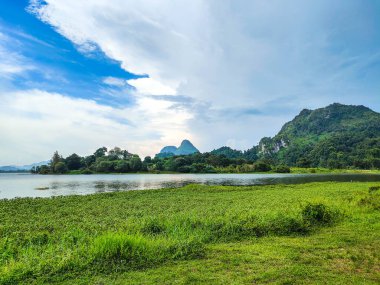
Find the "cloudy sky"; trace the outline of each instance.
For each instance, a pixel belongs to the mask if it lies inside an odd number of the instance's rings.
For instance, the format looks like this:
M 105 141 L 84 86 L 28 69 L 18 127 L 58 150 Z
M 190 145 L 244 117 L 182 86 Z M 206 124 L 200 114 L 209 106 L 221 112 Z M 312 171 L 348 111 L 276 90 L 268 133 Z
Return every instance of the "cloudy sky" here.
M 365 105 L 380 112 L 380 0 L 293 1 L 223 0 L 46 0 L 0 0 L 0 164 L 24 164 L 49 159 L 56 149 L 65 156 L 75 152 L 82 155 L 91 153 L 100 146 L 119 146 L 142 156 L 156 154 L 164 145 L 177 145 L 185 138 L 189 139 L 203 152 L 225 145 L 240 149 L 246 149 L 257 143 L 262 136 L 274 136 L 285 122 L 291 119 L 303 108 L 319 108 L 335 102 Z

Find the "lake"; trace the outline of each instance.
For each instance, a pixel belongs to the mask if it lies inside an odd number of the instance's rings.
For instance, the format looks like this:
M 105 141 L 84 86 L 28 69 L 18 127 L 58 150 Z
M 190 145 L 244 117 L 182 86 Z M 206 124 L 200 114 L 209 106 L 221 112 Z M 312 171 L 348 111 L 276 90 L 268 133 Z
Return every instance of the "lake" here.
M 173 188 L 195 183 L 199 184 L 216 185 L 256 185 L 279 184 L 295 184 L 313 182 L 337 181 L 342 182 L 359 181 L 366 182 L 364 181 L 380 182 L 380 174 L 120 174 L 116 175 L 108 174 L 84 175 L 35 175 L 24 173 L 18 173 L 6 174 L 2 173 L 0 176 L 0 199 L 20 197 L 47 197 L 63 195 L 80 195 L 105 192 L 148 189 Z

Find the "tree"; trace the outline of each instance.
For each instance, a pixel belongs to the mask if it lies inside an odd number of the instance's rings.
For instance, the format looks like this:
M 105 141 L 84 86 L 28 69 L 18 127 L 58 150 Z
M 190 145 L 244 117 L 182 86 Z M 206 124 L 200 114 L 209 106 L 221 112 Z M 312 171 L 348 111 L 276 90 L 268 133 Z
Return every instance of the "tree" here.
M 156 170 L 164 170 L 164 165 L 162 161 L 160 160 L 156 162 L 155 166 Z
M 97 158 L 105 156 L 107 152 L 107 148 L 106 147 L 102 147 L 98 149 L 97 149 L 94 154 L 95 157 Z
M 47 174 L 51 173 L 51 169 L 50 167 L 46 165 L 41 165 L 43 166 L 40 166 L 36 168 L 36 172 L 40 174 Z
M 118 147 L 114 147 L 114 148 L 108 151 L 108 156 L 109 154 L 110 158 L 114 160 L 121 159 L 123 158 L 123 151 Z
M 96 171 L 99 172 L 112 172 L 113 170 L 113 163 L 109 161 L 99 161 L 101 162 L 97 163 L 96 167 Z
M 55 168 L 56 164 L 57 164 L 63 160 L 62 158 L 63 157 L 59 155 L 58 151 L 55 151 L 51 160 L 50 163 L 51 172 L 55 173 Z
M 147 156 L 145 157 L 143 162 L 147 164 L 152 163 L 152 160 L 150 156 Z
M 116 172 L 125 173 L 130 171 L 130 166 L 128 162 L 124 160 L 121 160 L 117 161 L 117 162 L 115 166 L 115 170 Z
M 138 155 L 134 155 L 130 160 L 130 166 L 132 171 L 137 171 L 141 170 L 142 166 L 142 162 L 139 156 Z
M 67 167 L 65 163 L 63 162 L 59 162 L 55 164 L 54 169 L 54 173 L 62 174 L 66 172 L 67 172 Z
M 94 162 L 95 164 L 96 159 L 95 155 L 90 155 L 88 156 L 87 156 L 83 158 L 83 163 L 81 164 L 85 164 L 88 169 Z
M 254 163 L 254 171 L 259 172 L 267 172 L 271 170 L 271 168 L 270 164 L 267 163 L 262 161 L 261 161 Z
M 82 164 L 81 157 L 74 153 L 66 158 L 65 160 L 68 170 L 77 170 L 81 168 L 82 166 Z

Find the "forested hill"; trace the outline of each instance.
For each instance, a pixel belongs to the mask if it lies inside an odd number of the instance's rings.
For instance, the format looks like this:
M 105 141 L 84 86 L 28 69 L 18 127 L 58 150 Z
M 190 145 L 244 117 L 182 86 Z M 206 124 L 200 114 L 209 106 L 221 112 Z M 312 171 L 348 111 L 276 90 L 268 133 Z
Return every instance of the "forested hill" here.
M 222 147 L 207 153 L 200 153 L 188 140 L 184 140 L 180 147 L 169 146 L 162 149 L 161 153 L 152 158 L 148 156 L 141 160 L 139 156 L 117 147 L 109 150 L 105 147 L 100 148 L 90 155 L 81 157 L 75 153 L 65 158 L 55 152 L 49 164 L 33 168 L 33 172 L 42 174 L 55 173 L 105 173 L 116 172 L 121 173 L 147 171 L 164 171 L 202 173 L 211 172 L 240 172 L 265 171 L 290 172 L 289 166 L 339 168 L 380 169 L 380 114 L 375 112 L 364 106 L 350 106 L 335 103 L 324 108 L 313 110 L 304 109 L 291 121 L 285 124 L 277 135 L 272 138 L 263 138 L 259 144 L 245 151 L 235 150 L 228 147 Z
M 273 138 L 263 138 L 258 145 L 257 150 L 259 157 L 275 160 L 278 163 L 282 163 L 291 166 L 295 165 L 305 167 L 325 167 L 338 168 L 347 167 L 370 168 L 380 168 L 380 114 L 375 112 L 368 108 L 363 106 L 358 106 L 344 105 L 335 103 L 324 108 L 313 110 L 304 109 L 291 121 L 285 124 L 277 135 Z

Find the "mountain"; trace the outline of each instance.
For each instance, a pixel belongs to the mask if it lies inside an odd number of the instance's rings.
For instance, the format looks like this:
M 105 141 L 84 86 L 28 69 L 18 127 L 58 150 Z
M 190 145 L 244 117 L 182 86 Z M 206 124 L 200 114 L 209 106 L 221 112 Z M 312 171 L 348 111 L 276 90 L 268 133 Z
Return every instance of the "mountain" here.
M 41 161 L 43 162 L 34 163 L 27 165 L 17 166 L 13 165 L 5 166 L 0 166 L 0 172 L 9 172 L 26 171 L 30 171 L 32 168 L 33 167 L 44 165 L 46 165 L 51 161 Z
M 183 140 L 180 145 L 175 152 L 175 155 L 188 155 L 199 152 L 199 150 L 188 140 Z
M 0 172 L 16 172 L 21 170 L 17 168 L 18 167 L 12 166 L 0 166 Z
M 176 155 L 188 155 L 199 152 L 199 150 L 188 140 L 183 140 L 178 148 L 174 146 L 166 146 L 161 150 L 159 154 L 156 154 L 156 157 L 162 158 L 164 157 L 168 157 Z
M 223 146 L 223 147 L 216 149 L 212 150 L 210 153 L 214 155 L 222 155 L 230 159 L 239 158 L 243 158 L 243 153 L 242 151 L 233 149 L 227 146 Z
M 343 167 L 374 168 L 380 168 L 380 114 L 364 106 L 356 106 L 335 103 L 324 108 L 313 110 L 304 109 L 291 121 L 285 124 L 280 131 L 275 137 L 271 138 L 266 137 L 262 139 L 257 147 L 257 151 L 260 158 L 272 159 L 278 163 L 283 163 L 290 166 L 313 167 L 324 167 L 339 168 Z

